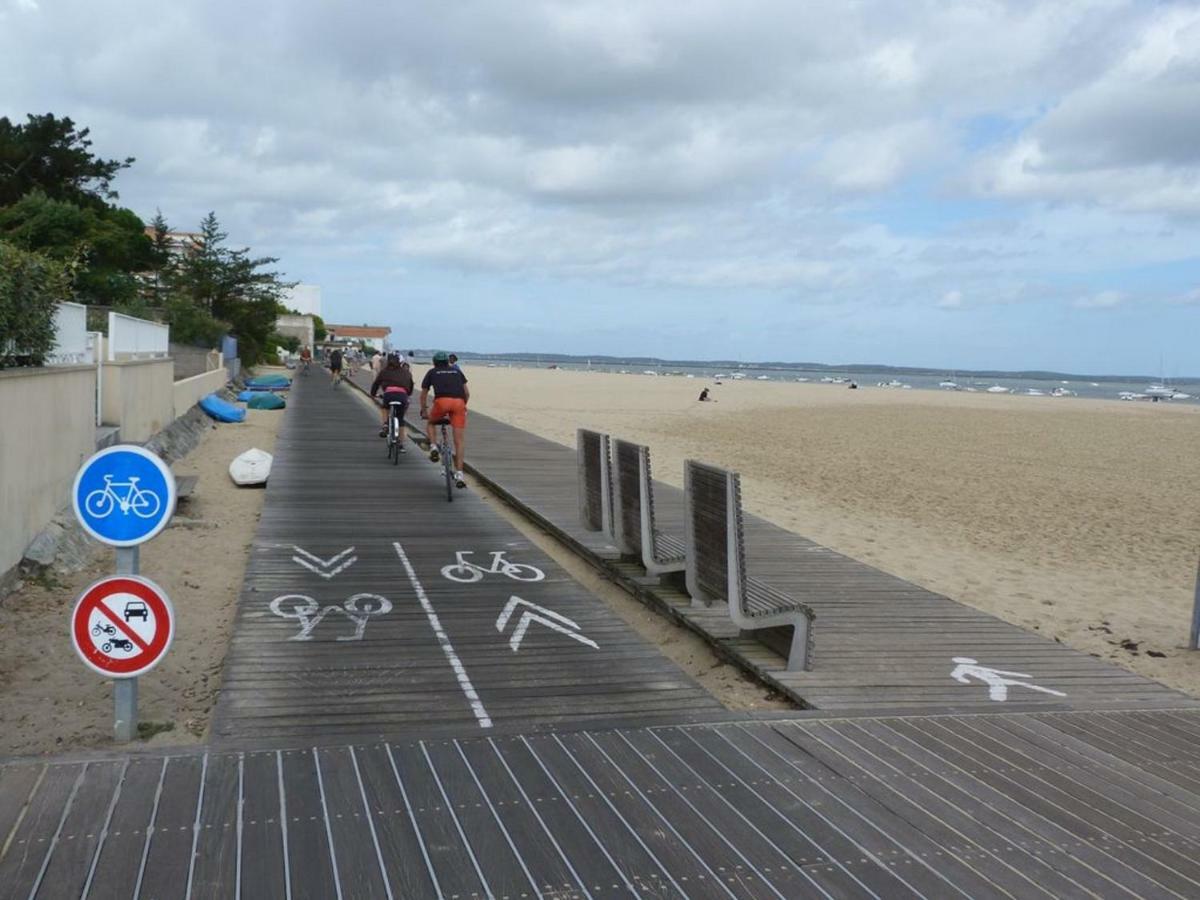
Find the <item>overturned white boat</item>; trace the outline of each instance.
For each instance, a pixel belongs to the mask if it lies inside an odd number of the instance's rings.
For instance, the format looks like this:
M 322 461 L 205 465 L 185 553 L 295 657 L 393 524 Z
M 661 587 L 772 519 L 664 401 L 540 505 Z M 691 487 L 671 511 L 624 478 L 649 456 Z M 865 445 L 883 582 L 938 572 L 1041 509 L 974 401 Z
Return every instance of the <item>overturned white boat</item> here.
M 986 389 L 986 393 L 999 394 L 1006 394 L 1011 393 L 1011 389 L 998 385 L 993 385 Z
M 240 486 L 251 486 L 267 483 L 273 461 L 273 455 L 257 448 L 253 448 L 237 456 L 229 465 L 229 472 L 233 481 Z

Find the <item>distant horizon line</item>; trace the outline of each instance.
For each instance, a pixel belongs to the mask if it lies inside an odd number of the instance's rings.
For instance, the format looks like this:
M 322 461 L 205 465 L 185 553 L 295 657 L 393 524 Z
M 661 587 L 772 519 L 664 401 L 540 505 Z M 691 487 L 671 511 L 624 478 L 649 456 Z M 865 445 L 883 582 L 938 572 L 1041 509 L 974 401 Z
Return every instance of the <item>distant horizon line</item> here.
M 535 352 L 488 352 L 457 350 L 459 358 L 506 360 L 510 361 L 597 362 L 606 364 L 705 367 L 741 367 L 785 371 L 820 371 L 871 374 L 957 375 L 991 377 L 1014 377 L 1038 380 L 1083 379 L 1110 381 L 1143 381 L 1200 382 L 1200 376 L 1193 375 L 1103 374 L 1075 373 L 1041 369 L 1004 370 L 1000 369 L 971 369 L 944 367 L 901 366 L 873 363 L 845 363 L 831 364 L 811 362 L 764 361 L 758 362 L 733 359 L 670 359 L 648 356 L 615 356 L 607 354 L 578 354 Z M 419 348 L 426 356 L 434 350 Z

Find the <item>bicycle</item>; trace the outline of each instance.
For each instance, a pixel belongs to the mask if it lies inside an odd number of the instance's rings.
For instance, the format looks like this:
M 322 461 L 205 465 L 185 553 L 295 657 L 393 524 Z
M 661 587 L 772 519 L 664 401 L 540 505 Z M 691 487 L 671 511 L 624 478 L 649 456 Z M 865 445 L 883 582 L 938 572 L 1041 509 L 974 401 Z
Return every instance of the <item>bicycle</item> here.
M 402 431 L 404 424 L 400 411 L 406 404 L 401 401 L 391 401 L 387 404 L 389 409 L 387 443 L 388 457 L 394 465 L 398 464 L 400 455 L 404 452 Z
M 491 565 L 486 568 L 478 564 L 466 560 L 466 556 L 472 555 L 474 551 L 456 551 L 456 563 L 445 566 L 440 570 L 444 578 L 461 583 L 471 583 L 480 581 L 486 574 L 501 574 L 514 580 L 526 582 L 534 582 L 543 580 L 545 576 L 543 571 L 531 565 L 511 562 L 505 558 L 506 551 L 491 551 Z
M 454 476 L 453 443 L 449 417 L 445 417 L 432 422 L 439 430 L 438 452 L 444 471 L 447 498 L 447 502 L 453 502 L 453 493 L 455 481 Z
M 132 475 L 127 482 L 114 482 L 111 475 L 103 475 L 104 486 L 89 493 L 85 498 L 84 507 L 88 514 L 98 519 L 106 518 L 119 508 L 122 513 L 126 515 L 131 511 L 141 518 L 152 519 L 159 513 L 162 499 L 154 492 L 141 490 L 136 486 L 140 478 Z M 119 488 L 129 488 L 123 496 L 115 491 Z

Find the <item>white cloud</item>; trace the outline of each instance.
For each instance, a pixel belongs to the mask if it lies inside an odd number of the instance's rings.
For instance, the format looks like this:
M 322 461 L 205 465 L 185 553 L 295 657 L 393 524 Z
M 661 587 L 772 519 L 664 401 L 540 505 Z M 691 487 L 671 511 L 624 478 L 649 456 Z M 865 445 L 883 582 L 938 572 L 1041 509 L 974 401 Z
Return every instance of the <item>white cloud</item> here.
M 1094 294 L 1081 297 L 1074 300 L 1072 305 L 1076 308 L 1083 309 L 1096 309 L 1101 310 L 1114 308 L 1126 302 L 1128 298 L 1124 293 L 1114 290 L 1105 290 Z
M 950 290 L 943 294 L 936 305 L 940 308 L 945 309 L 962 309 L 964 304 L 962 292 L 957 290 Z

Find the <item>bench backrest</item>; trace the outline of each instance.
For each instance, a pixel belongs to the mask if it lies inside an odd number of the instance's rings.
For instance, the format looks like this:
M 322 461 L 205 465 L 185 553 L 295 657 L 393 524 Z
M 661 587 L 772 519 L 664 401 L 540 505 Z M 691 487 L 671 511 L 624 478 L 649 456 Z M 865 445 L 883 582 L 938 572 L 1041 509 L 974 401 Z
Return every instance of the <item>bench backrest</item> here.
M 610 440 L 609 435 L 585 429 L 578 429 L 577 435 L 578 481 L 580 513 L 583 525 L 589 531 L 612 532 L 612 498 L 610 452 Z
M 620 439 L 613 439 L 613 461 L 615 472 L 613 523 L 612 537 L 622 553 L 640 555 L 642 550 L 641 504 L 640 485 L 643 454 L 649 451 L 644 446 Z
M 686 559 L 685 577 L 687 590 L 694 604 L 710 605 L 714 602 L 727 602 L 729 595 L 729 490 L 731 482 L 737 485 L 737 474 L 689 459 L 685 464 L 685 533 Z

